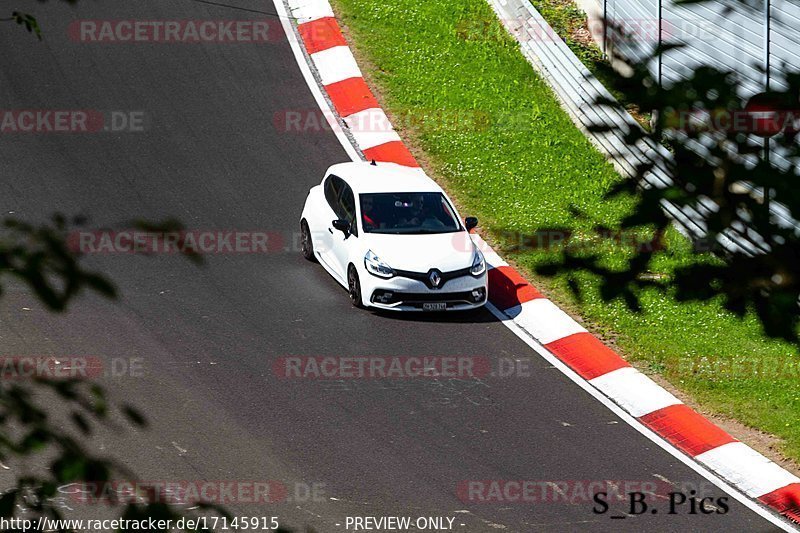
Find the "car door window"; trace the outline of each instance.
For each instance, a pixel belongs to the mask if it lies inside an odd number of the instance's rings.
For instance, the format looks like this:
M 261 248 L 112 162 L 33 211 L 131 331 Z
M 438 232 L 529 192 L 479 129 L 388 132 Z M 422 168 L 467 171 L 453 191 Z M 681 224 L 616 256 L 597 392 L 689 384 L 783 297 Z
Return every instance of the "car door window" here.
M 344 181 L 336 175 L 331 175 L 325 180 L 324 191 L 325 197 L 327 202 L 338 218 L 340 209 L 339 204 L 339 196 L 344 185 Z
M 339 200 L 339 208 L 341 212 L 340 218 L 347 220 L 351 225 L 351 233 L 357 236 L 357 228 L 355 212 L 355 199 L 354 194 L 350 186 L 344 183 L 344 187 L 341 192 Z

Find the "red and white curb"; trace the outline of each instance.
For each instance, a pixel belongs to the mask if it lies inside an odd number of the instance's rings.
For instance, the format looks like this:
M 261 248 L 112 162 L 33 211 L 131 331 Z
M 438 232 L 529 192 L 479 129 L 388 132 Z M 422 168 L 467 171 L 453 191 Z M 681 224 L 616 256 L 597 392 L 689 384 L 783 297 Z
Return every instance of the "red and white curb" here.
M 518 334 L 520 330 L 529 337 L 528 344 L 546 357 L 553 357 L 565 365 L 557 366 L 585 389 L 599 391 L 594 397 L 609 399 L 626 414 L 623 418 L 686 464 L 713 481 L 719 480 L 686 458 L 692 458 L 749 497 L 759 501 L 788 518 L 800 523 L 800 479 L 741 442 L 690 408 L 624 360 L 543 295 L 506 262 L 477 234 L 472 238 L 485 255 L 488 268 L 490 302 L 505 324 Z M 316 74 L 312 79 L 306 65 L 300 64 L 310 85 L 319 84 L 327 97 L 326 101 L 316 98 L 324 109 L 329 103 L 346 125 L 359 124 L 365 114 L 376 115 L 389 122 L 366 83 L 341 31 L 328 0 L 288 0 L 288 11 L 280 0 L 274 2 L 299 62 L 309 61 Z M 394 129 L 384 128 L 379 132 L 352 131 L 352 136 L 365 159 L 393 163 L 410 167 L 420 167 Z M 783 528 L 789 527 L 747 499 L 738 499 Z M 297 34 L 307 55 L 297 52 L 298 41 L 287 17 L 295 21 Z M 658 443 L 658 436 L 669 444 Z

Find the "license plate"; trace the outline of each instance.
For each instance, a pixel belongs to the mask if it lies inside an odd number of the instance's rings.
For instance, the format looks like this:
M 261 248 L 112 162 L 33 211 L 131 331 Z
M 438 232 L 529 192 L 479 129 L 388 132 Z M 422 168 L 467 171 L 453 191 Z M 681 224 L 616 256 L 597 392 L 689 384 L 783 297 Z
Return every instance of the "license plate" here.
M 423 310 L 426 311 L 445 311 L 446 309 L 446 303 L 442 302 L 443 303 L 423 303 Z

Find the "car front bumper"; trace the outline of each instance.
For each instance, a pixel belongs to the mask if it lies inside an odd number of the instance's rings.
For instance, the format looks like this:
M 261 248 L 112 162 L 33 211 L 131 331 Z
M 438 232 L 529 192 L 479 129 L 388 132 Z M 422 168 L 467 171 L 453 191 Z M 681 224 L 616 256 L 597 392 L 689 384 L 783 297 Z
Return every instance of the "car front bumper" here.
M 378 278 L 365 272 L 366 277 L 361 276 L 363 300 L 364 305 L 382 309 L 398 311 L 424 311 L 435 310 L 452 311 L 474 309 L 482 306 L 486 303 L 488 295 L 487 276 L 485 272 L 479 277 L 468 275 L 448 280 L 440 289 L 430 289 L 424 282 L 400 276 L 387 279 Z M 445 303 L 445 309 L 429 309 L 429 304 Z

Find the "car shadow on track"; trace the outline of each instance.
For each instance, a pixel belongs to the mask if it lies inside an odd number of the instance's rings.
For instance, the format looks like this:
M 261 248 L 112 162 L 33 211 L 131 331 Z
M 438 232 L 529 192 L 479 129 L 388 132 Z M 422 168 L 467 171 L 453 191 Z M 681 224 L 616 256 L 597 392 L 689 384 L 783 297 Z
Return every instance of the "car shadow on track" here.
M 374 315 L 400 321 L 428 323 L 480 323 L 499 322 L 498 318 L 491 313 L 487 308 L 481 306 L 481 308 L 463 311 L 437 312 L 404 312 L 380 310 L 370 310 Z

